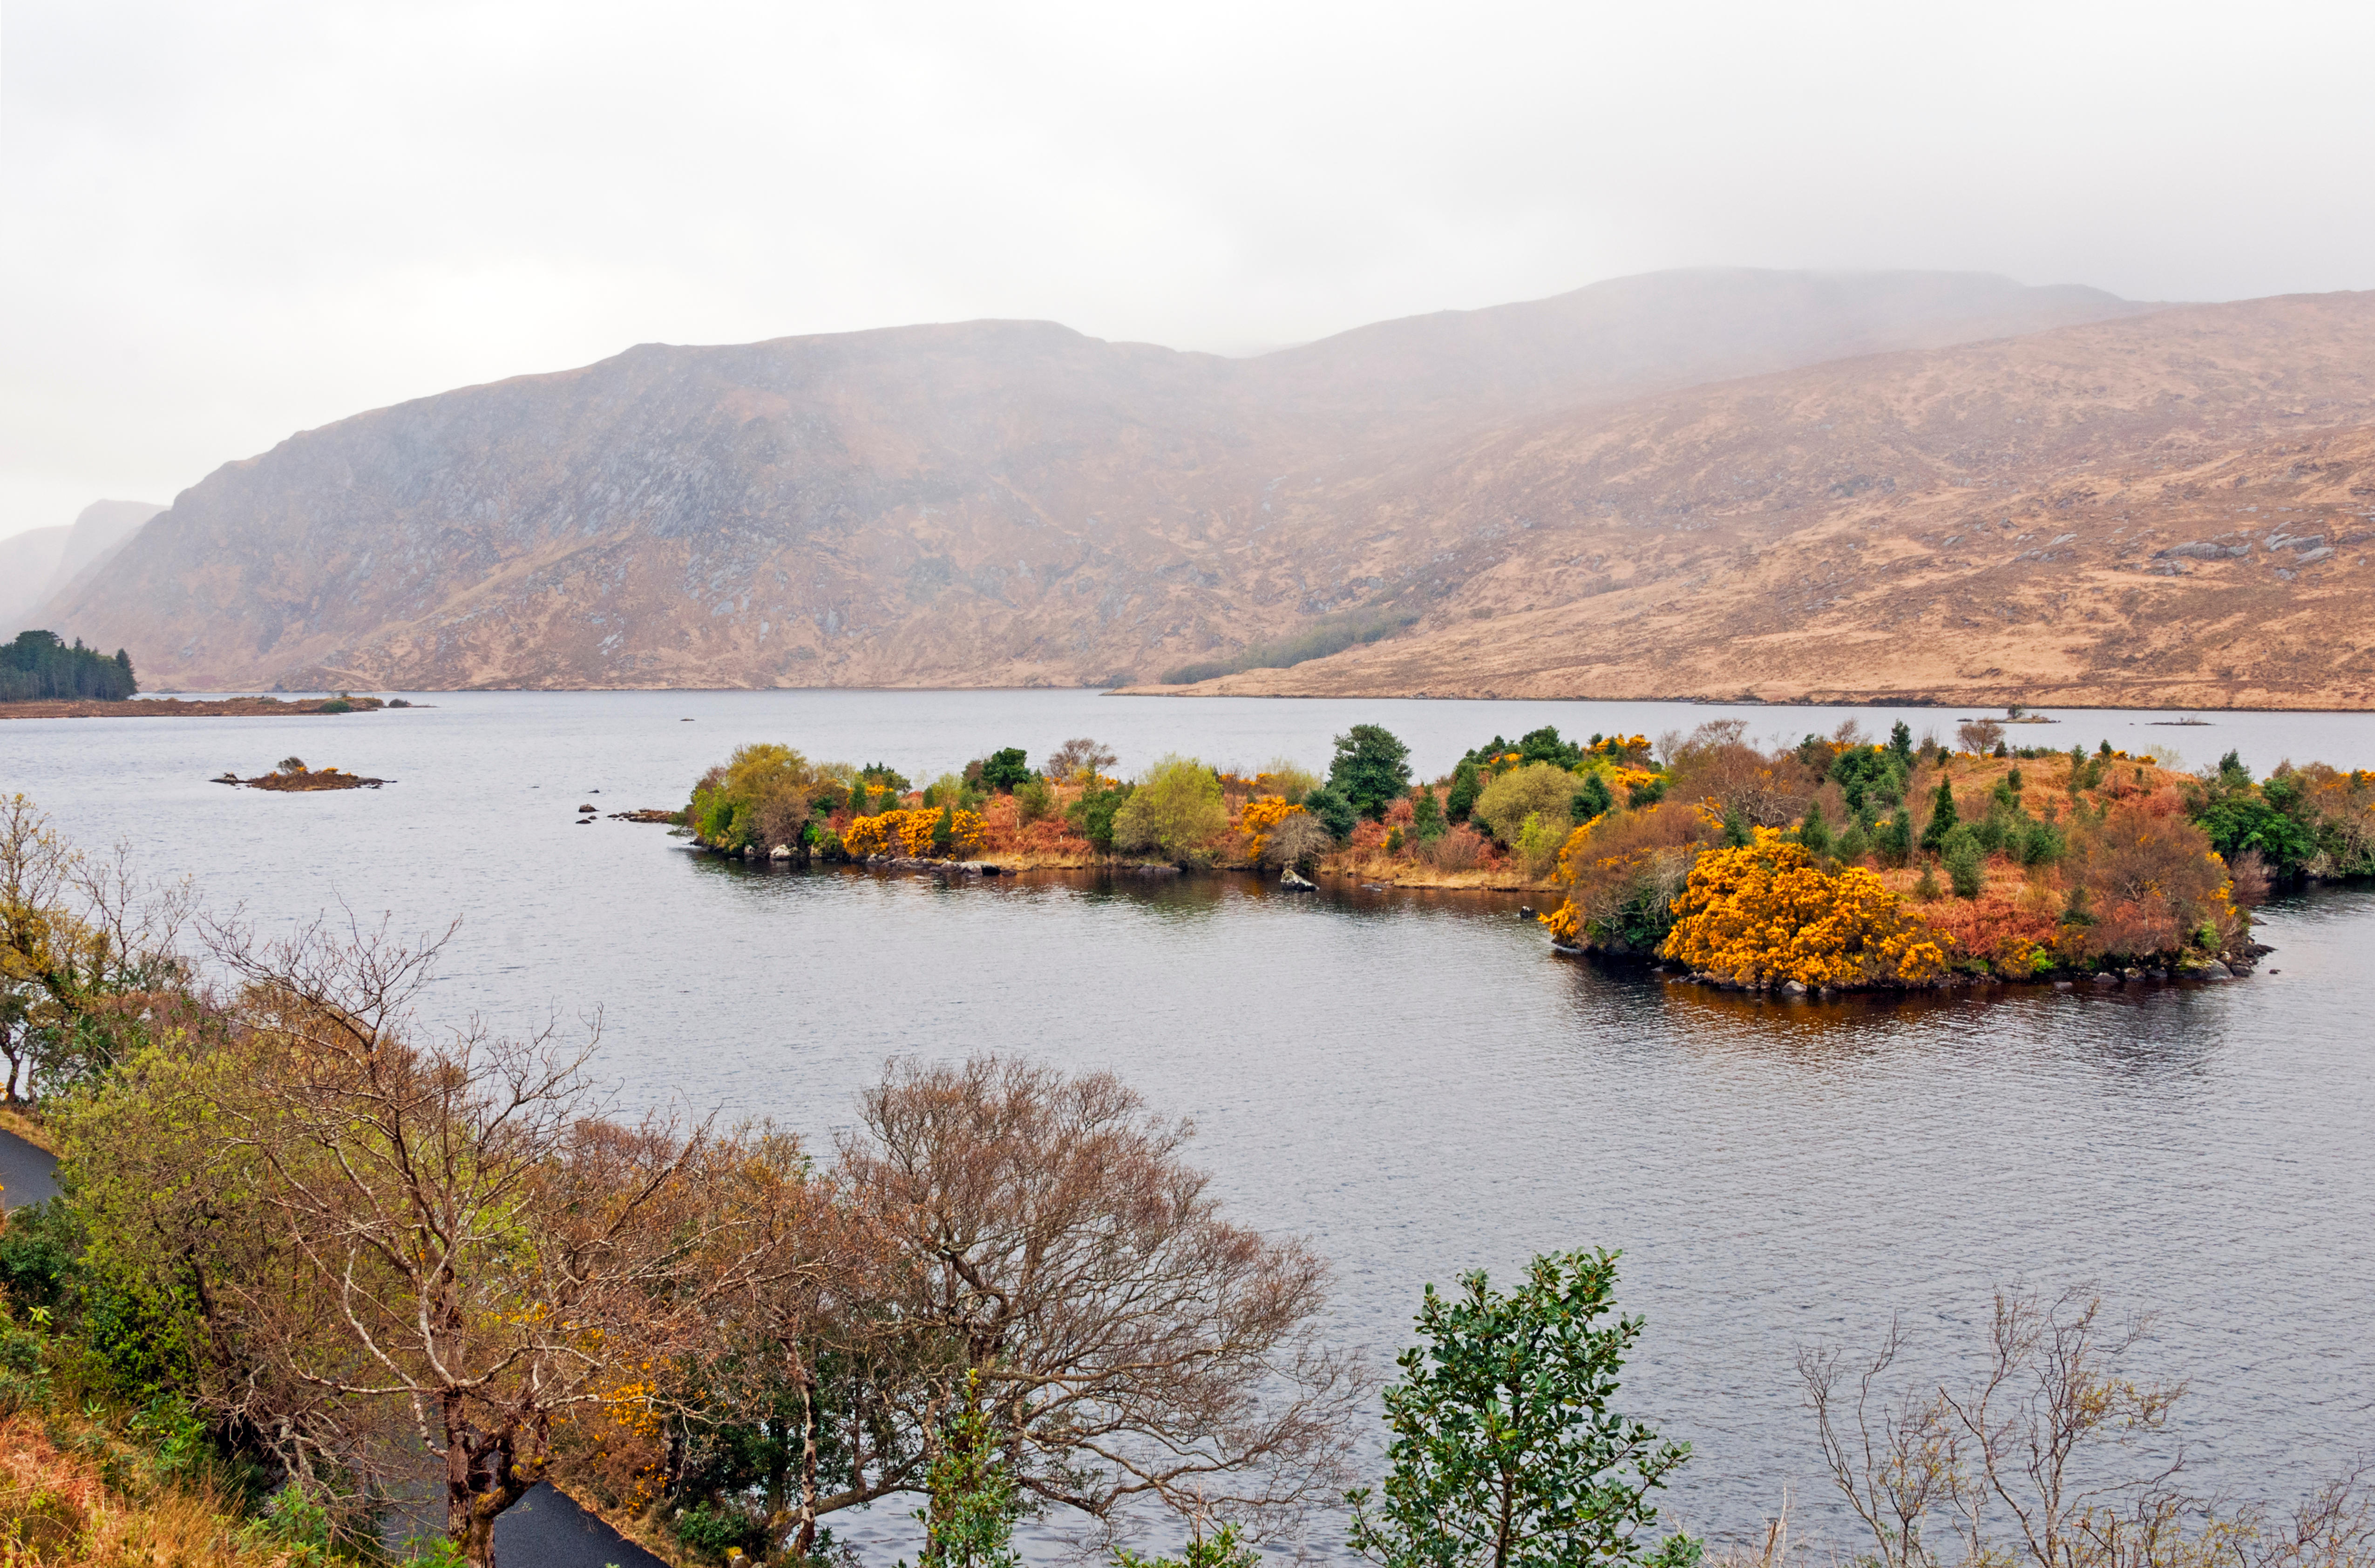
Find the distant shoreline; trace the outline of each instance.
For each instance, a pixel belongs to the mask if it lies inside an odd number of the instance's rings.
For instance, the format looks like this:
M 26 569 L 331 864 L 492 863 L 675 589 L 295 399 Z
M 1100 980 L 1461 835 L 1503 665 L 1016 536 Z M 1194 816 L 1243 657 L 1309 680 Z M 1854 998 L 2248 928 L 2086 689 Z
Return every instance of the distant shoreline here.
M 1635 696 L 1371 692 L 1243 692 L 1145 686 L 1092 687 L 1027 686 L 848 686 L 776 687 L 742 686 L 466 687 L 434 689 L 438 694 L 478 695 L 592 694 L 727 694 L 923 693 L 974 694 L 1081 693 L 1098 696 L 1287 701 L 1578 703 L 1607 705 L 1672 705 L 1788 709 L 1966 709 L 1998 716 L 2006 704 L 1997 697 L 1943 697 L 1935 694 L 1782 697 L 1700 694 Z M 123 703 L 36 702 L 0 704 L 0 718 L 80 716 L 148 716 L 161 707 L 181 717 L 317 712 L 316 701 L 280 701 L 259 697 L 214 698 L 193 692 L 170 696 L 142 697 Z M 2351 715 L 2375 713 L 2375 706 L 2265 706 L 2201 703 L 2088 703 L 2016 697 L 2026 707 L 2070 713 L 2307 714 Z M 2212 727 L 2217 721 L 2211 716 L 2199 727 Z M 366 699 L 352 699 L 360 710 Z
M 112 717 L 254 717 L 334 713 L 368 711 L 387 706 L 381 699 L 360 697 L 325 697 L 292 701 L 265 696 L 185 701 L 179 698 L 134 699 L 119 701 L 71 700 L 42 700 L 0 703 L 0 720 Z

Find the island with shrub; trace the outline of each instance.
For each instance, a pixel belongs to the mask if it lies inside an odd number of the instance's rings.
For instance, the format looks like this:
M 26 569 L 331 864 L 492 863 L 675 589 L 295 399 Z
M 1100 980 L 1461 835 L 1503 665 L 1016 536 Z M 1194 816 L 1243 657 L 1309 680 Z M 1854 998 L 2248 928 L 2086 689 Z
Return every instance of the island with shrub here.
M 1952 747 L 1897 725 L 1881 741 L 1852 724 L 1770 751 L 1747 741 L 1743 721 L 1722 719 L 1685 735 L 1562 737 L 1554 726 L 1475 747 L 1435 782 L 1414 781 L 1402 741 L 1366 724 L 1340 736 L 1325 778 L 1282 760 L 1248 772 L 1172 754 L 1125 780 L 1109 748 L 1075 738 L 1034 767 L 1022 749 L 1004 749 L 919 785 L 885 764 L 814 763 L 787 745 L 750 744 L 702 776 L 679 819 L 701 849 L 750 861 L 955 867 L 970 870 L 1269 871 L 1293 886 L 1326 877 L 1383 886 L 1542 891 L 1554 949 L 1634 960 L 1710 984 L 1795 994 L 2007 981 L 2227 979 L 2250 973 L 2260 954 L 2249 911 L 2281 882 L 2375 875 L 2375 772 L 2286 763 L 2261 781 L 2231 752 L 2215 768 L 2183 772 L 2171 755 L 2011 746 L 2000 720 L 1966 722 Z

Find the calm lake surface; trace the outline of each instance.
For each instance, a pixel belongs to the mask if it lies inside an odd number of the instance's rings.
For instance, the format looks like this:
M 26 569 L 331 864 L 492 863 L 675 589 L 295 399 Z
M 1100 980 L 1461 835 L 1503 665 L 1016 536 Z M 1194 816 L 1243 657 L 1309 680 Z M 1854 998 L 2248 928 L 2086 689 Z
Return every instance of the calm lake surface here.
M 2150 1370 L 2192 1380 L 2183 1420 L 2205 1484 L 2287 1498 L 2375 1437 L 2375 1077 L 2367 1022 L 2375 894 L 2317 892 L 2263 911 L 2266 968 L 2238 985 L 1805 1005 L 1754 1002 L 1554 959 L 1511 897 L 1336 891 L 1297 900 L 1233 877 L 1149 886 L 1050 876 L 944 887 L 924 878 L 749 870 L 691 855 L 659 827 L 574 823 L 574 807 L 680 806 L 692 778 L 742 741 L 781 739 L 816 757 L 890 763 L 920 781 L 1005 744 L 1039 755 L 1074 734 L 1107 739 L 1132 768 L 1172 749 L 1248 770 L 1279 754 L 1323 766 L 1335 732 L 1376 721 L 1403 736 L 1430 776 L 1497 731 L 1660 733 L 1736 713 L 1760 740 L 1896 718 L 1951 737 L 1956 713 L 1572 703 L 1111 699 L 1086 692 L 434 694 L 424 710 L 282 720 L 78 720 L 0 723 L 0 790 L 27 792 L 88 847 L 124 840 L 154 873 L 195 878 L 217 910 L 240 905 L 269 929 L 339 904 L 411 932 L 464 920 L 431 1007 L 511 1027 L 600 1009 L 600 1068 L 623 1103 L 774 1116 L 825 1141 L 889 1055 L 1021 1051 L 1074 1068 L 1110 1067 L 1199 1129 L 1195 1148 L 1236 1218 L 1307 1237 L 1338 1268 L 1332 1331 L 1389 1362 L 1423 1286 L 1481 1266 L 1506 1279 L 1534 1252 L 1590 1244 L 1625 1249 L 1624 1303 L 1649 1323 L 1626 1384 L 1629 1405 L 1696 1447 L 1672 1507 L 1693 1528 L 1745 1535 L 1790 1491 L 1795 1519 L 1852 1548 L 1832 1505 L 1791 1365 L 1797 1345 L 1833 1338 L 1867 1344 L 1899 1313 L 1916 1335 L 1908 1364 L 1934 1378 L 1969 1364 L 1996 1285 L 2096 1283 L 2118 1308 L 2156 1314 Z M 2196 766 L 2232 748 L 2261 772 L 2283 757 L 2375 767 L 2375 715 L 2213 714 L 2209 727 L 2151 727 L 2174 714 L 2079 713 L 2013 736 L 2049 746 L 2170 747 Z M 288 754 L 398 781 L 382 791 L 278 796 L 206 783 L 226 769 L 253 774 Z M 915 1550 L 901 1518 L 860 1524 L 870 1559 Z

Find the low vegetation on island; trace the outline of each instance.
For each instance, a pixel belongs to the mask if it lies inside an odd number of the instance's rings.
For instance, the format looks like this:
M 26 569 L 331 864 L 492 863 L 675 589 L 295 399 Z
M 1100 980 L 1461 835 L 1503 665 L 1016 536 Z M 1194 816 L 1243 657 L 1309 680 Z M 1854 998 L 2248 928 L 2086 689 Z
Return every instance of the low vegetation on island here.
M 213 781 L 224 784 L 284 793 L 298 793 L 361 788 L 376 789 L 392 781 L 349 772 L 333 766 L 317 769 L 309 767 L 301 758 L 290 756 L 280 760 L 270 772 L 243 780 L 229 771 Z
M 1898 725 L 1876 742 L 1853 725 L 1774 750 L 1751 745 L 1740 720 L 1715 721 L 1688 735 L 1563 737 L 1554 726 L 1475 747 L 1432 784 L 1412 779 L 1406 745 L 1378 725 L 1355 725 L 1339 737 L 1324 778 L 1285 760 L 1242 772 L 1173 754 L 1124 780 L 1111 750 L 1089 739 L 1071 740 L 1034 769 L 1022 749 L 1001 749 L 920 786 L 887 766 L 817 763 L 781 744 L 749 745 L 699 780 L 681 819 L 702 846 L 728 855 L 791 863 L 977 861 L 1006 869 L 1131 865 L 1338 876 L 1392 885 L 1547 890 L 1560 896 L 1542 919 L 1561 949 L 1658 961 L 1724 986 L 1813 991 L 2101 975 L 2231 976 L 2254 963 L 2250 909 L 2285 880 L 2375 875 L 2375 772 L 2286 764 L 2260 781 L 2232 754 L 2200 773 L 2114 749 L 2014 747 L 1999 719 L 1966 722 L 1953 748 Z
M 538 1483 L 556 1483 L 677 1568 L 846 1568 L 833 1518 L 866 1503 L 910 1504 L 928 1568 L 1015 1568 L 1021 1522 L 1074 1523 L 1088 1558 L 1118 1568 L 1258 1568 L 1260 1541 L 1311 1547 L 1336 1530 L 1379 1568 L 1693 1568 L 1708 1549 L 1661 1519 L 1658 1495 L 1691 1455 L 1622 1406 L 1621 1373 L 1647 1326 L 1617 1312 L 1615 1254 L 1589 1249 L 1536 1257 L 1507 1289 L 1479 1271 L 1425 1297 L 1382 1400 L 1386 1444 L 1372 1486 L 1357 1485 L 1371 1375 L 1324 1335 L 1330 1269 L 1309 1246 L 1230 1220 L 1186 1150 L 1189 1132 L 1109 1073 L 1070 1074 L 1015 1057 L 889 1062 L 828 1150 L 768 1124 L 618 1117 L 588 1073 L 594 1040 L 429 1032 L 417 1019 L 443 943 L 319 923 L 276 941 L 67 846 L 22 796 L 0 810 L 0 1032 L 15 1121 L 58 1154 L 62 1197 L 11 1212 L 0 1235 L 0 1560 L 19 1568 L 493 1566 L 495 1522 Z M 2087 1292 L 1999 1295 L 1979 1377 L 1967 1387 L 1900 1375 L 1904 1335 L 1866 1352 L 1802 1347 L 1809 1434 L 1883 1568 L 2362 1568 L 2375 1550 L 2375 1507 L 2362 1466 L 2281 1504 L 2195 1493 L 2159 1449 L 2184 1391 L 2130 1373 L 2138 1333 L 2115 1329 Z M 391 1547 L 406 1497 L 441 1501 L 443 1527 Z M 1778 1519 L 1764 1548 L 1715 1558 L 1728 1568 L 1787 1568 Z M 1176 1544 L 1162 1557 L 1123 1544 L 1146 1533 Z

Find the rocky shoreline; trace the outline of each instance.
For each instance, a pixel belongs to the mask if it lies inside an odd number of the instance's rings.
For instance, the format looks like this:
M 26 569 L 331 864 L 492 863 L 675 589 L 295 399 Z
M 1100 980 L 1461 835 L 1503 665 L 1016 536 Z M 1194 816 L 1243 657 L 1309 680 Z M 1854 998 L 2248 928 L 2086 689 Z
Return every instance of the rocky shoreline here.
M 2219 984 L 2249 978 L 2256 972 L 2260 961 L 2275 949 L 2254 942 L 2241 950 L 2186 965 L 2120 966 L 2093 971 L 2058 969 L 2021 977 L 1954 972 L 1922 982 L 1811 987 L 1794 979 L 1773 984 L 1745 982 L 1702 971 L 1682 971 L 1662 963 L 1647 964 L 1647 973 L 1668 983 L 1696 984 L 1717 990 L 1827 1000 L 1847 996 L 1969 989 L 2000 986 L 2044 986 L 2065 991 L 2083 985 L 2099 989 L 2191 983 Z M 1555 955 L 1567 958 L 1597 957 L 1638 961 L 1640 955 L 1613 953 L 1554 941 L 1550 947 Z

